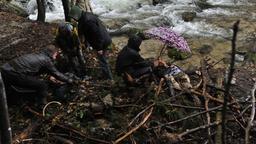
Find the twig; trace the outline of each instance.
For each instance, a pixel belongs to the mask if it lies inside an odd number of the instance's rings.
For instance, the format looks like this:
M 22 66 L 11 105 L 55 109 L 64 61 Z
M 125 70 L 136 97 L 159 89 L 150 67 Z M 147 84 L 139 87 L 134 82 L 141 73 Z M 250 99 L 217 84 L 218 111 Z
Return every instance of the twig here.
M 158 59 L 160 59 L 163 53 L 166 48 L 166 42 L 161 49 L 159 54 L 157 58 Z
M 143 110 L 134 117 L 128 125 L 129 126 L 131 126 L 137 118 L 150 108 L 156 104 L 154 103 L 150 105 Z
M 25 139 L 21 140 L 22 144 L 23 142 L 36 141 L 44 142 L 46 141 L 42 139 L 38 139 L 28 138 L 30 139 Z
M 239 116 L 242 116 L 248 109 L 252 107 L 252 105 L 249 105 L 245 108 L 244 109 L 240 114 Z
M 156 92 L 155 95 L 155 97 L 158 97 L 162 88 L 162 87 L 164 80 L 165 79 L 161 78 Z
M 252 108 L 250 118 L 248 121 L 247 128 L 246 126 L 245 133 L 245 144 L 249 144 L 250 143 L 249 139 L 250 133 L 249 134 L 252 124 L 253 126 L 253 122 L 255 115 L 255 100 L 256 102 L 255 97 L 256 83 L 255 81 L 254 86 L 251 92 L 252 94 Z
M 182 121 L 186 120 L 190 118 L 192 118 L 205 113 L 217 110 L 223 107 L 222 105 L 218 106 L 213 108 L 211 108 L 207 111 L 204 111 L 190 115 L 186 117 L 173 121 L 163 124 L 162 124 L 158 126 L 153 127 L 146 129 L 149 130 L 159 128 L 160 128 L 167 125 L 171 125 Z M 233 103 L 229 103 L 231 104 L 227 104 L 230 105 L 235 104 Z
M 209 98 L 209 99 L 219 103 L 221 104 L 225 103 L 223 101 L 212 96 L 208 93 L 206 91 L 205 95 L 203 95 L 203 94 L 199 92 L 194 90 L 190 90 L 191 93 L 196 94 L 200 96 L 203 96 L 204 97 L 205 96 Z M 232 103 L 233 104 L 229 106 L 232 106 L 232 108 L 239 109 L 239 107 L 235 105 L 232 105 L 234 104 L 236 104 L 232 102 Z M 229 105 L 229 103 L 227 104 Z
M 123 105 L 117 105 L 111 106 L 115 108 L 120 108 L 133 107 L 142 108 L 140 106 L 133 104 L 127 104 Z
M 203 93 L 201 94 L 205 95 L 206 91 L 207 77 L 206 79 L 207 71 L 206 65 L 204 59 L 201 63 L 202 72 L 203 88 Z M 209 97 L 204 97 L 205 101 L 205 105 L 203 106 L 205 106 L 205 110 L 207 111 L 209 110 L 208 105 L 209 101 Z M 211 138 L 211 131 L 209 126 L 207 130 L 207 131 L 209 142 L 212 144 L 213 142 Z M 207 124 L 210 125 L 210 115 L 208 111 L 206 114 L 207 120 Z
M 24 109 L 32 113 L 37 116 L 42 117 L 44 116 L 40 113 L 32 109 L 28 106 L 27 107 L 26 105 Z
M 233 76 L 234 70 L 235 61 L 236 45 L 236 38 L 238 30 L 239 22 L 241 21 L 237 21 L 233 26 L 233 31 L 232 46 L 231 60 L 230 67 L 229 71 L 228 78 L 227 82 L 225 86 L 224 101 L 222 113 L 222 143 L 225 144 L 226 144 L 226 121 L 225 121 L 226 119 L 227 107 L 229 91 L 231 86 L 231 81 Z
M 184 132 L 180 134 L 179 135 L 180 138 L 185 136 L 186 135 L 193 133 L 200 130 L 215 126 L 220 124 L 222 122 L 220 121 L 215 121 L 215 122 L 205 125 L 203 125 L 199 127 L 188 130 L 187 130 Z
M 153 111 L 153 107 L 151 107 L 150 111 L 145 117 L 142 122 L 138 124 L 135 128 L 132 129 L 123 136 L 114 141 L 113 144 L 117 144 L 130 135 L 142 126 L 148 119 L 151 115 Z
M 214 97 L 213 97 L 206 92 L 204 96 L 201 92 L 193 90 L 188 91 L 190 92 L 197 95 L 204 97 L 208 97 L 209 99 L 219 103 L 223 104 L 223 101 L 218 99 Z
M 200 107 L 188 106 L 184 105 L 172 104 L 168 104 L 170 103 L 166 104 L 165 105 L 169 106 L 182 108 L 191 109 L 204 110 L 206 110 L 204 108 Z
M 105 144 L 109 144 L 111 143 L 103 140 L 101 140 L 94 138 L 90 137 L 86 134 L 85 133 L 80 131 L 75 128 L 72 127 L 68 125 L 68 126 L 61 124 L 58 123 L 55 125 L 61 128 L 65 129 L 69 131 L 79 135 L 89 140 L 100 143 Z

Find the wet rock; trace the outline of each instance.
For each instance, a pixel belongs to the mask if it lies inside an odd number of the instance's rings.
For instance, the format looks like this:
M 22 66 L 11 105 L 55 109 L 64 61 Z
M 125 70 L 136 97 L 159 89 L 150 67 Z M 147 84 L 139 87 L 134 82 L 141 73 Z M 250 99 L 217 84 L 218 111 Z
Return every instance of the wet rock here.
M 213 50 L 212 46 L 205 44 L 201 46 L 198 50 L 199 53 L 205 55 L 203 54 L 208 54 Z
M 244 55 L 236 54 L 235 56 L 235 60 L 238 62 L 243 62 L 244 60 Z
M 106 95 L 103 99 L 104 104 L 110 106 L 114 105 L 113 104 L 113 101 L 112 96 L 113 95 L 110 94 Z
M 152 3 L 154 6 L 160 3 L 166 2 L 168 0 L 152 0 Z
M 214 7 L 214 6 L 209 3 L 205 0 L 199 0 L 195 2 L 195 5 L 202 10 Z
M 183 13 L 182 14 L 182 19 L 186 22 L 192 21 L 196 16 L 196 12 L 185 12 Z
M 140 32 L 143 30 L 136 28 L 127 27 L 125 28 L 119 29 L 115 31 L 109 32 L 111 36 L 115 36 L 128 35 L 129 36 Z
M 116 20 L 110 19 L 106 19 L 104 20 L 104 24 L 105 24 L 107 28 L 112 29 L 119 29 L 123 26 L 129 23 L 129 20 L 128 20 L 124 18 L 120 18 Z

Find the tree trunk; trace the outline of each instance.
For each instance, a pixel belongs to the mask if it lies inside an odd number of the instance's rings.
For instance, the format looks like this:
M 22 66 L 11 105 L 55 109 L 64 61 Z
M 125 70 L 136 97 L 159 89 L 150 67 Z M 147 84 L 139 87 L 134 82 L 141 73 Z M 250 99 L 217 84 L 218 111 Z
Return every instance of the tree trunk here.
M 37 2 L 38 9 L 38 13 L 37 20 L 43 22 L 45 22 L 45 0 L 36 0 Z
M 70 21 L 69 15 L 70 5 L 69 0 L 62 0 L 63 10 L 64 8 L 65 21 L 66 21 L 70 22 L 71 20 Z
M 0 72 L 0 135 L 1 133 L 0 139 L 2 144 L 11 144 L 12 142 L 12 135 L 10 125 L 8 110 L 6 96 L 5 90 L 1 74 Z

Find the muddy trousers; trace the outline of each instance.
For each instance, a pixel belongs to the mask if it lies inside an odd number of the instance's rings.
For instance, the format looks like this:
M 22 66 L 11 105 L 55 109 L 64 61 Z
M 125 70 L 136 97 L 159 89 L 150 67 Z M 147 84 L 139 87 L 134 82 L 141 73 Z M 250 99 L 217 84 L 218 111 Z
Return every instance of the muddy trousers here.
M 38 103 L 39 104 L 44 104 L 46 101 L 47 91 L 48 87 L 47 82 L 39 79 L 39 78 L 22 74 L 21 74 L 14 72 L 2 70 L 2 75 L 4 83 L 6 87 L 10 87 L 11 85 L 16 86 L 22 88 L 33 90 L 35 90 L 36 95 L 35 99 Z
M 98 59 L 100 64 L 100 66 L 104 75 L 106 79 L 113 80 L 113 78 L 111 70 L 107 59 L 106 52 L 105 50 L 103 53 L 104 54 L 97 54 Z

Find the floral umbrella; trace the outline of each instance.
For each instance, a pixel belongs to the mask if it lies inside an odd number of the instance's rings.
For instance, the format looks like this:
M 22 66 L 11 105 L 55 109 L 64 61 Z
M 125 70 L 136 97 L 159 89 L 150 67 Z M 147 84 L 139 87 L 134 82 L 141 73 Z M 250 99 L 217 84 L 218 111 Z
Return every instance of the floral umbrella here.
M 191 51 L 188 45 L 186 40 L 181 36 L 172 30 L 168 28 L 164 27 L 156 27 L 145 31 L 146 36 L 150 36 L 149 37 L 158 39 L 163 42 L 164 42 L 164 44 L 177 49 L 178 50 L 185 52 L 191 52 Z

